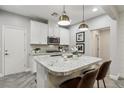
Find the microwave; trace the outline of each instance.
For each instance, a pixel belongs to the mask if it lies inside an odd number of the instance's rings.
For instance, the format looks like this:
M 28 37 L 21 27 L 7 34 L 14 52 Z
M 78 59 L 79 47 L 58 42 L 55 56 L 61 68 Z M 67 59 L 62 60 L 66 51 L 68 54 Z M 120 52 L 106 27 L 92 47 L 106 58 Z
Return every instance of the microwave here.
M 48 37 L 47 39 L 47 43 L 50 44 L 60 44 L 60 38 L 58 37 Z

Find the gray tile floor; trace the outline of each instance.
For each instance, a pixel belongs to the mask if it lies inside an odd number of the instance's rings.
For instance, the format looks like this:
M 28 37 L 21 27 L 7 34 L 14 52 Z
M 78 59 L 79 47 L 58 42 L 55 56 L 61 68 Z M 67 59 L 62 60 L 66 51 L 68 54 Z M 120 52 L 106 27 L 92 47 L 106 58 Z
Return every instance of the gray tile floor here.
M 29 72 L 24 72 L 16 74 L 5 76 L 4 78 L 0 78 L 0 88 L 36 88 L 36 82 L 35 81 L 36 75 L 33 74 Z M 118 81 L 112 80 L 111 79 L 107 77 L 108 78 L 105 78 L 107 88 L 122 88 L 120 87 L 124 88 L 124 79 L 116 80 Z M 100 83 L 100 87 L 103 88 L 103 84 L 101 80 Z M 97 87 L 96 82 L 94 86 L 96 89 Z
M 24 73 L 20 73 L 6 76 L 4 78 L 0 78 L 0 87 L 3 88 L 36 88 L 36 82 L 35 81 L 36 75 L 33 74 L 29 72 L 22 72 Z

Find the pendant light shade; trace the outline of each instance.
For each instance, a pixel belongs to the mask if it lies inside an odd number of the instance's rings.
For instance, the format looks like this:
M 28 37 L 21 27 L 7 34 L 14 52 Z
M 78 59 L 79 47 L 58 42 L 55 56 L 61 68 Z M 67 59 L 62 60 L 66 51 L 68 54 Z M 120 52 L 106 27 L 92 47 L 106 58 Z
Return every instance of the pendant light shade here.
M 88 25 L 85 23 L 84 18 L 84 4 L 83 7 L 83 20 L 79 26 L 79 30 L 82 31 L 87 31 L 88 29 Z
M 66 26 L 70 25 L 70 20 L 68 16 L 66 14 L 65 10 L 65 6 L 63 6 L 63 13 L 59 18 L 58 24 L 62 26 Z
M 81 31 L 85 31 L 88 30 L 88 26 L 89 25 L 85 24 L 85 22 L 82 22 L 79 27 L 80 32 Z

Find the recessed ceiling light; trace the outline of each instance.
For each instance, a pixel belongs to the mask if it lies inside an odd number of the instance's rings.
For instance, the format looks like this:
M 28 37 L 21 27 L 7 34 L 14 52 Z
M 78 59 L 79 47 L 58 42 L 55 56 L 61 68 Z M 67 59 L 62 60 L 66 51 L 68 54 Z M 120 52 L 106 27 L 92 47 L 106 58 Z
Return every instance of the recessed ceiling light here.
M 98 11 L 98 8 L 93 8 L 92 11 L 94 12 Z

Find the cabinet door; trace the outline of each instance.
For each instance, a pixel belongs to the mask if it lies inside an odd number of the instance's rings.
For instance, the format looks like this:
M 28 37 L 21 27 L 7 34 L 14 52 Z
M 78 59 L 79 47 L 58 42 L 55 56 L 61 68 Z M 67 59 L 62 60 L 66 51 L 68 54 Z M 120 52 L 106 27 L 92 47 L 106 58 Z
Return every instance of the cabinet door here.
M 54 27 L 54 36 L 56 37 L 60 37 L 60 30 L 58 24 L 55 24 Z
M 54 23 L 52 21 L 48 21 L 48 27 L 49 25 L 48 29 L 49 28 L 48 36 L 51 36 L 49 37 L 54 36 Z
M 48 32 L 48 25 L 43 23 L 40 24 L 41 30 L 41 38 L 40 36 L 41 39 L 40 40 L 41 44 L 47 44 L 47 40 Z
M 49 24 L 48 22 L 49 27 L 49 31 L 48 35 L 54 37 L 60 37 L 60 33 L 58 24 L 56 22 L 52 21 L 49 20 Z
M 47 24 L 46 24 L 39 22 L 35 21 L 31 21 L 31 44 L 47 44 L 47 38 L 48 28 Z
M 64 28 L 60 28 L 60 44 L 63 45 L 69 45 L 69 30 Z

